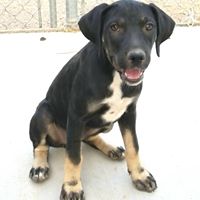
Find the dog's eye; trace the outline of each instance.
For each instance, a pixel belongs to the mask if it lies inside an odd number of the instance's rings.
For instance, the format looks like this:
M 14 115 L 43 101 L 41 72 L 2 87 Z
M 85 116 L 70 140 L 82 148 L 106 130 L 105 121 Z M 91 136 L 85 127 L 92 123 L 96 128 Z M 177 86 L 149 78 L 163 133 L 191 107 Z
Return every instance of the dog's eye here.
M 153 28 L 153 23 L 149 22 L 145 25 L 145 29 L 148 31 L 151 31 Z
M 119 27 L 117 23 L 113 23 L 113 25 L 112 23 L 110 27 L 112 31 L 119 31 Z

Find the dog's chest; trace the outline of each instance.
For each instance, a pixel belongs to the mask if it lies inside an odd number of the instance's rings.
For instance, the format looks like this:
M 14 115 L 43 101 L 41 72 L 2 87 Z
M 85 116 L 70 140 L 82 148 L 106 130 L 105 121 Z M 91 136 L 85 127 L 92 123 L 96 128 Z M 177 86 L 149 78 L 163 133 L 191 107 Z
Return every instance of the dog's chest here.
M 120 118 L 127 109 L 128 106 L 134 101 L 135 97 L 123 97 L 123 95 L 121 87 L 122 81 L 118 72 L 115 72 L 114 76 L 113 81 L 109 87 L 109 88 L 112 92 L 112 95 L 109 97 L 105 99 L 104 99 L 102 103 L 108 105 L 109 109 L 101 116 L 104 121 L 107 122 L 113 122 Z

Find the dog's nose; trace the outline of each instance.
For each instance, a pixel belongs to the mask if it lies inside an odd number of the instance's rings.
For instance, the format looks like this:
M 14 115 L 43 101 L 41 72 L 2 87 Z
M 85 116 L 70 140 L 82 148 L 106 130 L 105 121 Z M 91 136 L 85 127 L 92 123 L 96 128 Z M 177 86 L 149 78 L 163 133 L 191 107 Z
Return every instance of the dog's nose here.
M 139 49 L 137 49 L 129 51 L 127 57 L 128 57 L 128 61 L 129 60 L 133 63 L 140 63 L 145 60 L 146 56 L 145 52 L 143 50 Z

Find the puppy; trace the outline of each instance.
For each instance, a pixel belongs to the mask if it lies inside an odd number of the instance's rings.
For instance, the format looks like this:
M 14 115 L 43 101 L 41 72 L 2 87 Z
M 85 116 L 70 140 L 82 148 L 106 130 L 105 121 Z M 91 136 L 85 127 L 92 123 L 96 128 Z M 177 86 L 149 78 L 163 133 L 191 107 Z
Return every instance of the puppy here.
M 150 62 L 150 56 L 152 47 L 155 42 L 156 51 L 158 56 L 160 55 L 160 44 L 170 37 L 173 31 L 175 24 L 171 18 L 153 3 L 148 5 L 140 2 L 128 0 L 122 0 L 109 5 L 105 4 L 100 4 L 80 19 L 79 24 L 80 29 L 84 36 L 89 39 L 89 43 L 84 47 L 64 66 L 51 85 L 44 100 L 42 100 L 31 120 L 30 125 L 30 138 L 33 144 L 34 152 L 34 160 L 32 168 L 30 171 L 30 177 L 33 181 L 38 182 L 44 181 L 48 176 L 49 172 L 48 155 L 48 150 L 50 146 L 57 147 L 64 147 L 66 151 L 64 171 L 65 169 L 64 181 L 61 192 L 60 200 L 84 200 L 84 195 L 80 177 L 82 160 L 81 143 L 83 141 L 88 144 L 99 150 L 112 159 L 123 159 L 125 150 L 121 147 L 114 147 L 106 143 L 98 134 L 102 132 L 107 132 L 111 130 L 114 123 L 118 122 L 122 135 L 126 151 L 125 156 L 130 176 L 137 189 L 144 191 L 150 192 L 154 191 L 157 187 L 156 181 L 151 174 L 141 166 L 138 152 L 139 148 L 135 129 L 136 115 L 136 106 L 138 98 L 141 92 L 144 73 Z

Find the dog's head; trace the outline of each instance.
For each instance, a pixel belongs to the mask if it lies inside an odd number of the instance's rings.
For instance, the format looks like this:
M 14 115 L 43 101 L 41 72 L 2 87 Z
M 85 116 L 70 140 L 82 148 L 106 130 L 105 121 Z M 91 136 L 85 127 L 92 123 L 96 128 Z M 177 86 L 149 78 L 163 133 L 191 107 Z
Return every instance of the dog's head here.
M 84 36 L 97 45 L 100 50 L 103 49 L 108 59 L 112 65 L 120 74 L 122 79 L 129 85 L 135 86 L 141 83 L 143 78 L 143 73 L 149 64 L 151 51 L 152 47 L 155 41 L 157 55 L 160 56 L 160 44 L 170 37 L 174 29 L 175 23 L 170 17 L 154 4 L 149 4 L 149 5 L 135 1 L 127 0 L 122 0 L 109 5 L 105 4 L 101 4 L 82 17 L 79 22 L 79 26 Z

